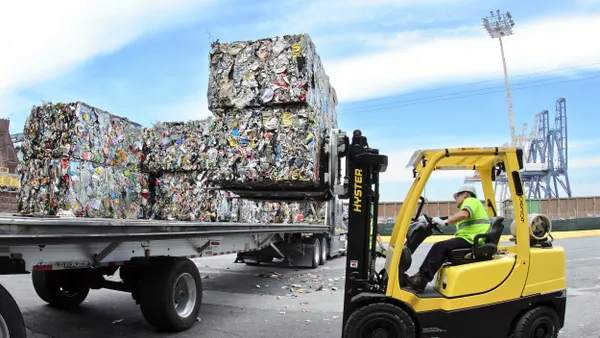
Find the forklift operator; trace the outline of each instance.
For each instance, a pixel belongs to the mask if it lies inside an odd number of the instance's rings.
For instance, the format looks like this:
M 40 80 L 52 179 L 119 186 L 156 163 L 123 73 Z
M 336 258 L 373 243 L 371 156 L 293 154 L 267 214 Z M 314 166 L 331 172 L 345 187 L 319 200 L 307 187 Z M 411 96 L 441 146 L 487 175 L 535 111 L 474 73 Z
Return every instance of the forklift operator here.
M 454 238 L 438 242 L 433 245 L 423 262 L 418 272 L 407 279 L 407 284 L 413 289 L 418 292 L 423 292 L 428 282 L 432 281 L 435 275 L 443 264 L 446 258 L 452 250 L 472 247 L 474 238 L 477 234 L 483 234 L 489 231 L 490 223 L 488 214 L 484 206 L 477 198 L 476 191 L 473 186 L 463 186 L 458 192 L 454 194 L 454 198 L 460 211 L 445 221 L 436 216 L 432 220 L 437 226 L 446 226 L 450 224 L 456 224 L 457 231 Z

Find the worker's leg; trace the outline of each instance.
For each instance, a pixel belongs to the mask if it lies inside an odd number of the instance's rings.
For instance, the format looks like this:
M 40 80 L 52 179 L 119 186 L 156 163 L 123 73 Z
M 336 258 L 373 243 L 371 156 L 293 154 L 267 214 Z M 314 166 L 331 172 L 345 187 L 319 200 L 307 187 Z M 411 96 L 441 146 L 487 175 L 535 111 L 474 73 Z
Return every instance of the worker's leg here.
M 472 245 L 464 239 L 456 237 L 448 240 L 438 242 L 433 245 L 423 262 L 419 270 L 420 275 L 426 282 L 430 282 L 434 277 L 436 273 L 441 267 L 445 260 L 452 250 L 464 248 L 471 248 Z
M 472 245 L 464 239 L 456 237 L 451 239 L 435 243 L 430 250 L 424 260 L 417 274 L 408 278 L 408 285 L 417 291 L 421 291 L 425 288 L 426 284 L 432 280 L 437 272 L 441 267 L 445 260 L 452 250 L 463 248 L 470 248 Z

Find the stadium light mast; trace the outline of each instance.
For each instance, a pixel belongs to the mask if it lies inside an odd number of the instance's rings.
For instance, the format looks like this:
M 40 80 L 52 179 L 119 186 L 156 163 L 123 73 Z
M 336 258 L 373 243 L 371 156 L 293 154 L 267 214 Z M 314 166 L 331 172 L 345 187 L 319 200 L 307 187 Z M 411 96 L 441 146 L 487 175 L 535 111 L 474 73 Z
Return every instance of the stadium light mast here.
M 515 132 L 515 127 L 509 83 L 505 58 L 503 47 L 502 37 L 512 35 L 513 33 L 514 22 L 510 13 L 511 12 L 501 13 L 499 9 L 496 12 L 490 11 L 490 16 L 482 18 L 484 28 L 485 28 L 491 38 L 497 38 L 499 39 L 503 65 L 508 104 L 511 133 L 511 146 L 517 146 L 518 142 Z

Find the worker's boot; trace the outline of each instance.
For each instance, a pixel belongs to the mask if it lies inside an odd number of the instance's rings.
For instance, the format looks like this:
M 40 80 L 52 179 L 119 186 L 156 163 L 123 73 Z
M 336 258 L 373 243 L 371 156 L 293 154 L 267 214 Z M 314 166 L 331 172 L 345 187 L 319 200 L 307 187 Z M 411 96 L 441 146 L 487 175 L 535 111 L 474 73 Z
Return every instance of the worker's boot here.
M 406 281 L 407 285 L 413 289 L 418 293 L 423 293 L 428 282 L 424 280 L 421 275 L 417 272 L 416 274 L 407 278 Z

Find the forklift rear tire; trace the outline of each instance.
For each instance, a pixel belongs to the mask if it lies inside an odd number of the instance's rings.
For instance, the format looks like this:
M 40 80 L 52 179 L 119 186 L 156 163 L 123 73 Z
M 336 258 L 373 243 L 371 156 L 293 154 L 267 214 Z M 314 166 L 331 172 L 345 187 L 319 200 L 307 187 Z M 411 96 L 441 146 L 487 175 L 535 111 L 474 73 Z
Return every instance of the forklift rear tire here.
M 545 306 L 541 306 L 530 309 L 520 316 L 513 332 L 513 338 L 527 338 L 531 337 L 550 338 L 554 338 L 558 337 L 559 325 L 559 319 L 557 314 L 552 308 Z
M 416 337 L 416 330 L 414 322 L 408 314 L 401 308 L 393 304 L 380 302 L 364 306 L 354 311 L 349 318 L 344 329 L 344 338 L 381 337 L 408 338 L 412 338 Z

